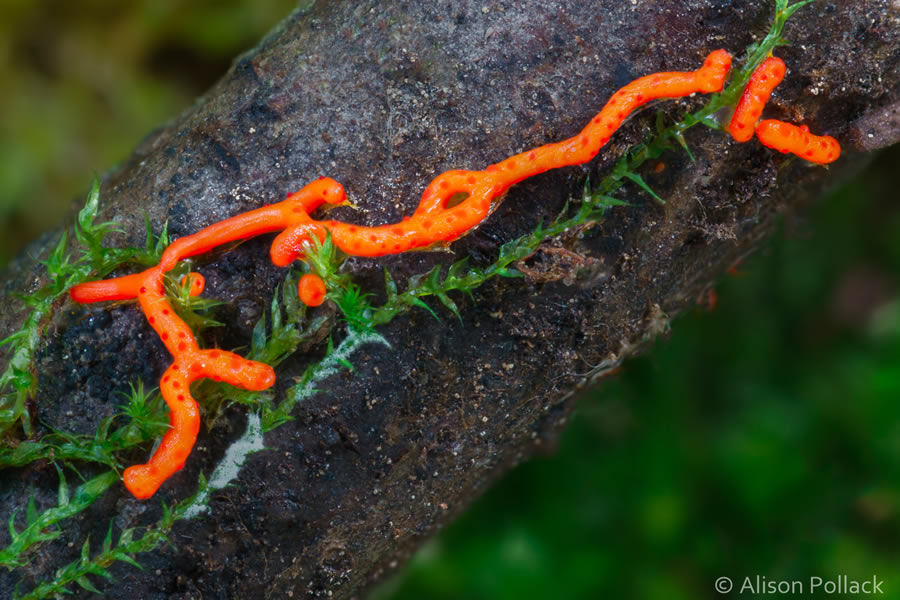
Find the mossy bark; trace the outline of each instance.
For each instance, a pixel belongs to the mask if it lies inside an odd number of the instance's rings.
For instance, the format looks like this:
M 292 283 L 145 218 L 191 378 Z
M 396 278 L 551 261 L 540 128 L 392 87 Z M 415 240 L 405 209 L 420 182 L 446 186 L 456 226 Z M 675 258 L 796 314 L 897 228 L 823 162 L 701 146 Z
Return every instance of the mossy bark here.
M 208 516 L 175 525 L 171 545 L 139 559 L 145 571 L 117 563 L 114 582 L 99 582 L 110 598 L 349 598 L 362 594 L 511 466 L 550 446 L 569 413 L 576 392 L 667 328 L 669 318 L 695 303 L 728 267 L 755 248 L 773 230 L 779 214 L 800 209 L 866 159 L 846 135 L 856 121 L 867 123 L 900 99 L 900 23 L 890 0 L 821 2 L 802 9 L 785 30 L 790 45 L 778 50 L 790 69 L 766 111 L 773 117 L 799 121 L 845 142 L 843 159 L 828 170 L 778 156 L 754 141 L 739 146 L 717 130 L 693 130 L 687 135 L 696 163 L 674 150 L 647 167 L 642 176 L 667 203 L 660 205 L 635 187 L 624 188 L 632 207 L 614 209 L 602 224 L 549 243 L 526 263 L 527 278 L 490 282 L 470 298 L 457 298 L 463 322 L 415 311 L 380 329 L 393 348 L 365 347 L 351 358 L 356 370 L 331 376 L 295 412 L 296 420 L 266 435 L 267 451 L 252 455 L 233 487 L 215 493 Z M 118 221 L 125 231 L 109 243 L 143 244 L 144 212 L 158 230 L 165 220 L 176 237 L 264 203 L 276 201 L 322 174 L 340 180 L 361 210 L 337 209 L 336 217 L 371 225 L 410 215 L 430 178 L 450 168 L 479 168 L 526 148 L 568 137 L 580 129 L 620 85 L 651 71 L 695 69 L 710 50 L 724 46 L 738 57 L 769 28 L 773 3 L 706 0 L 621 2 L 615 1 L 382 3 L 353 1 L 316 2 L 291 16 L 256 48 L 238 59 L 221 81 L 190 109 L 155 132 L 103 180 L 100 217 Z M 139 378 L 152 387 L 171 358 L 134 306 L 58 305 L 37 361 L 40 389 L 34 408 L 42 426 L 91 435 L 101 418 L 119 411 L 122 391 Z M 384 265 L 400 280 L 463 256 L 488 265 L 501 245 L 555 216 L 567 198 L 579 194 L 587 174 L 600 174 L 653 127 L 653 108 L 628 122 L 592 164 L 540 175 L 514 188 L 484 226 L 452 246 L 455 254 L 415 253 L 379 259 L 348 259 L 346 267 L 367 291 L 382 292 Z M 244 427 L 245 411 L 235 408 L 202 435 L 186 467 L 151 501 L 136 502 L 120 486 L 64 528 L 63 536 L 33 553 L 29 567 L 0 576 L 0 596 L 8 597 L 19 580 L 24 591 L 76 556 L 86 536 L 100 543 L 112 518 L 117 528 L 154 523 L 162 501 L 172 503 L 194 492 L 199 472 L 209 473 Z M 210 295 L 228 301 L 218 315 L 228 326 L 208 340 L 225 347 L 243 346 L 285 272 L 268 263 L 266 237 L 213 256 L 200 265 Z M 42 508 L 55 503 L 56 474 L 46 463 L 0 473 L 3 521 L 33 493 Z M 40 282 L 39 257 L 59 233 L 37 242 L 7 269 L 5 307 Z M 324 352 L 316 346 L 278 368 L 280 391 Z M 0 336 L 19 327 L 22 315 L 8 308 L 0 318 Z M 659 104 L 668 119 L 703 100 Z

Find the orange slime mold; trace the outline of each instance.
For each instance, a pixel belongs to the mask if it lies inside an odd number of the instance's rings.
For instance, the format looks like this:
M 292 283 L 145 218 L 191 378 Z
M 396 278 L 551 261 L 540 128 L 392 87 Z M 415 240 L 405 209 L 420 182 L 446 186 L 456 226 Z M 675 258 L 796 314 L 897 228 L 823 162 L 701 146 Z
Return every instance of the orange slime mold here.
M 721 90 L 732 59 L 724 49 L 711 52 L 701 69 L 691 72 L 659 73 L 640 78 L 619 90 L 580 134 L 562 142 L 546 145 L 512 157 L 480 171 L 453 171 L 440 175 L 427 187 L 413 216 L 396 224 L 367 228 L 332 220 L 315 222 L 310 216 L 322 203 L 342 204 L 345 200 L 345 191 L 335 180 L 323 178 L 311 183 L 282 202 L 243 213 L 176 240 L 164 252 L 158 265 L 138 274 L 79 285 L 70 290 L 72 299 L 80 303 L 137 298 L 148 320 L 175 359 L 162 378 L 160 390 L 170 409 L 171 428 L 148 463 L 127 468 L 124 474 L 125 485 L 137 498 L 149 498 L 169 476 L 181 469 L 194 444 L 199 428 L 199 409 L 189 390 L 190 382 L 207 377 L 250 390 L 263 390 L 274 384 L 275 374 L 269 366 L 220 350 L 201 350 L 188 326 L 175 314 L 164 293 L 163 278 L 180 260 L 200 254 L 224 243 L 280 230 L 271 247 L 273 264 L 284 267 L 300 257 L 312 234 L 322 240 L 329 229 L 336 245 L 347 253 L 362 256 L 378 256 L 452 241 L 482 222 L 496 205 L 496 201 L 511 185 L 550 169 L 583 163 L 593 158 L 630 113 L 655 98 L 675 97 Z M 302 278 L 297 289 L 301 299 L 309 305 L 321 304 L 326 294 L 323 281 L 311 273 Z M 468 196 L 453 208 L 447 205 L 452 195 L 463 193 Z M 191 293 L 202 291 L 202 280 L 191 280 Z
M 265 390 L 276 381 L 273 368 L 226 351 L 200 349 L 189 327 L 176 315 L 164 293 L 163 278 L 180 261 L 226 243 L 277 231 L 269 253 L 275 266 L 286 266 L 301 257 L 312 235 L 323 241 L 329 231 L 336 246 L 352 256 L 378 256 L 452 242 L 485 220 L 511 185 L 548 170 L 591 161 L 631 112 L 653 100 L 721 91 L 731 63 L 731 56 L 722 49 L 711 53 L 697 71 L 657 73 L 640 78 L 619 89 L 584 129 L 574 137 L 517 154 L 480 171 L 453 170 L 439 175 L 427 186 L 413 215 L 398 223 L 369 227 L 329 220 L 317 221 L 310 215 L 325 203 L 341 205 L 347 200 L 343 187 L 331 178 L 319 178 L 279 203 L 252 210 L 211 225 L 195 234 L 179 238 L 164 251 L 158 265 L 141 273 L 74 286 L 69 293 L 76 302 L 137 299 L 149 322 L 174 358 L 161 380 L 160 390 L 170 410 L 171 428 L 147 464 L 129 467 L 124 474 L 125 485 L 138 498 L 149 498 L 167 478 L 182 468 L 195 442 L 200 424 L 199 408 L 189 389 L 191 382 L 207 377 L 250 390 Z M 840 150 L 833 138 L 817 138 L 798 128 L 801 134 L 764 120 L 757 129 L 760 140 L 778 150 L 797 152 L 809 160 L 824 162 L 835 159 Z M 755 73 L 734 117 L 750 131 L 778 78 L 778 59 L 770 59 Z M 306 274 L 298 284 L 299 298 L 312 307 L 322 303 L 326 293 L 324 282 L 315 274 Z M 199 294 L 205 286 L 201 275 L 192 273 L 189 280 L 191 295 Z M 463 200 L 450 207 L 451 198 L 463 196 Z M 825 148 L 817 140 L 831 140 Z

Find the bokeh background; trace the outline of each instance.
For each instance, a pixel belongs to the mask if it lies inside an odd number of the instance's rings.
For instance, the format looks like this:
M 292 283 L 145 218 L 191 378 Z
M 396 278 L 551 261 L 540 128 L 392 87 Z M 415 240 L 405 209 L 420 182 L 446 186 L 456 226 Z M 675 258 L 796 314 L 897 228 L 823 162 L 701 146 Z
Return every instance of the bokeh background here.
M 375 592 L 378 600 L 635 597 L 665 600 L 720 597 L 713 588 L 716 577 L 730 576 L 738 589 L 746 577 L 764 576 L 768 581 L 878 577 L 887 598 L 900 598 L 900 206 L 897 189 L 900 147 L 879 156 L 867 170 L 820 202 L 804 217 L 791 217 L 763 250 L 718 284 L 715 309 L 698 309 L 675 320 L 672 338 L 658 342 L 647 356 L 627 362 L 621 375 L 582 398 L 556 453 L 522 465 L 486 494 L 463 517 L 425 545 L 409 565 Z M 297 3 L 285 0 L 136 0 L 122 4 L 109 1 L 3 0 L 0 16 L 0 264 L 42 232 L 54 227 L 89 186 L 92 174 L 116 164 L 149 131 L 185 108 Z

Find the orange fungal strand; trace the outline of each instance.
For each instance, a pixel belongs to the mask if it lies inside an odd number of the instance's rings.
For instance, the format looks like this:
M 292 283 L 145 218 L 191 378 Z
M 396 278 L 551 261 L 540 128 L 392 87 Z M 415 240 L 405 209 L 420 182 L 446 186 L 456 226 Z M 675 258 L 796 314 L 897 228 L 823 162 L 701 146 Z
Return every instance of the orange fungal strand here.
M 252 391 L 264 390 L 274 384 L 275 372 L 267 365 L 245 359 L 236 354 L 220 350 L 202 350 L 194 348 L 180 353 L 161 379 L 160 390 L 170 410 L 170 428 L 148 463 L 129 467 L 123 472 L 123 479 L 127 488 L 138 499 L 150 498 L 166 480 L 182 468 L 194 445 L 199 431 L 200 417 L 198 404 L 190 393 L 190 383 L 201 378 L 209 378 Z
M 502 192 L 510 186 L 532 176 L 555 168 L 580 164 L 591 160 L 608 141 L 613 132 L 617 130 L 633 111 L 656 99 L 682 97 L 697 93 L 708 93 L 721 91 L 731 64 L 731 56 L 726 50 L 716 50 L 709 55 L 700 69 L 688 72 L 661 72 L 642 77 L 624 86 L 615 93 L 601 110 L 580 133 L 566 140 L 521 153 L 488 168 L 493 178 L 502 182 L 501 186 Z
M 728 131 L 737 142 L 746 142 L 752 138 L 756 124 L 760 118 L 764 107 L 768 101 L 774 88 L 783 80 L 786 72 L 786 66 L 782 59 L 775 57 L 769 57 L 755 69 L 738 103 L 728 127 Z
M 300 300 L 309 306 L 315 307 L 321 305 L 324 301 L 326 294 L 326 287 L 323 280 L 319 276 L 309 273 L 301 277 L 298 283 L 298 295 Z
M 70 297 L 75 301 L 81 303 L 91 303 L 95 302 L 133 299 L 138 296 L 143 274 L 139 273 L 121 277 L 98 281 L 84 283 L 73 287 L 70 291 Z
M 197 379 L 210 378 L 248 390 L 257 391 L 269 388 L 275 382 L 275 372 L 269 365 L 245 359 L 236 354 L 220 350 L 201 350 L 190 328 L 175 312 L 165 295 L 163 281 L 165 272 L 160 264 L 140 273 L 98 282 L 90 282 L 73 287 L 69 294 L 76 302 L 90 302 L 136 298 L 149 322 L 175 360 L 160 380 L 160 391 L 169 409 L 171 429 L 167 432 L 148 463 L 129 467 L 123 472 L 123 480 L 127 488 L 137 499 L 150 498 L 168 478 L 182 468 L 195 443 L 200 423 L 199 408 L 189 389 L 191 383 Z M 191 296 L 202 292 L 206 281 L 201 274 L 192 272 L 181 279 L 182 284 L 189 282 Z
M 792 153 L 808 161 L 819 164 L 827 164 L 836 160 L 840 155 L 841 149 L 839 143 L 832 136 L 818 136 L 810 133 L 807 126 L 798 126 L 778 120 L 763 120 L 758 125 L 755 133 L 762 144 L 783 153 Z
M 164 374 L 160 386 L 161 392 L 170 410 L 170 422 L 171 428 L 164 436 L 150 461 L 146 464 L 129 466 L 123 473 L 123 480 L 128 490 L 138 499 L 145 499 L 151 497 L 165 480 L 182 468 L 195 442 L 200 426 L 200 412 L 196 401 L 190 394 L 187 373 L 174 370 L 177 365 L 173 364 Z
M 171 270 L 179 260 L 206 252 L 217 246 L 230 242 L 284 229 L 289 226 L 311 221 L 310 213 L 325 203 L 341 204 L 347 199 L 343 187 L 333 179 L 323 177 L 310 183 L 297 192 L 290 195 L 284 201 L 246 212 L 213 224 L 197 233 L 180 238 L 171 244 L 164 252 L 160 262 L 165 272 Z
M 497 207 L 497 200 L 511 186 L 525 179 L 552 169 L 580 164 L 592 160 L 614 132 L 634 110 L 655 99 L 681 97 L 696 93 L 710 93 L 722 90 L 731 62 L 731 56 L 726 50 L 716 50 L 709 55 L 700 69 L 688 72 L 662 72 L 642 77 L 626 85 L 614 94 L 595 118 L 578 134 L 566 140 L 546 145 L 512 156 L 481 171 L 448 171 L 435 178 L 427 187 L 413 216 L 400 224 L 369 227 L 350 225 L 335 221 L 324 222 L 338 247 L 348 254 L 375 257 L 455 240 L 481 223 Z M 447 209 L 448 201 L 458 194 L 469 194 L 459 204 Z M 302 250 L 295 245 L 293 252 L 297 255 Z

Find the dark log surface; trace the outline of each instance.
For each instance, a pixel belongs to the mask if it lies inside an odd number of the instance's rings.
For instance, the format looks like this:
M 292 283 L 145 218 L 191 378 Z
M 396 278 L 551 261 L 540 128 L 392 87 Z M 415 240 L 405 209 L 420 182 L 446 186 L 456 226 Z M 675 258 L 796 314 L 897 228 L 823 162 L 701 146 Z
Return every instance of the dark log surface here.
M 566 276 L 489 282 L 470 299 L 460 297 L 461 323 L 448 314 L 440 323 L 421 310 L 399 318 L 380 330 L 394 348 L 364 347 L 351 358 L 356 370 L 332 376 L 295 411 L 296 420 L 266 435 L 268 450 L 252 455 L 234 486 L 215 493 L 208 517 L 176 524 L 172 544 L 139 559 L 145 571 L 117 563 L 114 583 L 99 582 L 110 598 L 350 598 L 358 595 L 455 515 L 507 468 L 551 444 L 586 376 L 640 348 L 707 288 L 715 278 L 772 231 L 777 215 L 803 206 L 866 159 L 847 137 L 855 121 L 878 129 L 878 117 L 900 100 L 900 26 L 896 1 L 819 1 L 799 12 L 785 31 L 791 45 L 778 50 L 791 69 L 768 109 L 773 116 L 804 123 L 844 142 L 845 157 L 830 170 L 784 160 L 755 142 L 739 145 L 712 129 L 692 130 L 688 135 L 697 163 L 669 152 L 662 173 L 647 169 L 646 179 L 667 202 L 663 207 L 631 187 L 625 195 L 638 206 L 616 209 L 599 228 L 559 242 L 599 266 L 576 273 L 554 264 Z M 411 213 L 426 182 L 447 168 L 481 168 L 517 151 L 573 135 L 618 87 L 648 72 L 695 69 L 709 51 L 723 46 L 737 56 L 768 29 L 773 3 L 714 0 L 593 0 L 389 3 L 338 0 L 314 3 L 291 16 L 188 111 L 156 131 L 102 181 L 101 218 L 118 220 L 126 232 L 107 243 L 142 244 L 144 212 L 178 236 L 283 196 L 322 174 L 339 179 L 362 210 L 338 209 L 338 218 L 378 225 Z M 171 358 L 134 306 L 81 306 L 59 305 L 39 356 L 40 392 L 35 408 L 43 424 L 73 432 L 90 433 L 123 402 L 120 393 L 139 377 L 152 387 Z M 387 264 L 398 280 L 469 254 L 475 264 L 488 264 L 499 246 L 554 216 L 590 173 L 604 173 L 622 151 L 644 136 L 655 110 L 630 120 L 590 166 L 548 173 L 516 186 L 485 226 L 452 246 L 456 254 L 415 253 L 375 260 L 350 258 L 346 266 L 368 291 L 382 290 L 382 267 Z M 201 437 L 186 467 L 150 501 L 136 501 L 120 486 L 64 527 L 64 535 L 36 552 L 27 568 L 0 575 L 0 597 L 9 597 L 17 581 L 26 590 L 76 556 L 86 535 L 102 541 L 111 517 L 119 528 L 152 523 L 160 516 L 160 500 L 173 503 L 194 491 L 199 472 L 209 473 L 245 426 L 245 410 L 234 409 Z M 209 295 L 228 301 L 218 315 L 229 325 L 212 340 L 224 347 L 242 346 L 285 273 L 268 263 L 266 238 L 249 242 L 202 265 Z M 54 505 L 57 481 L 53 467 L 34 465 L 2 472 L 2 522 L 34 492 L 39 508 Z M 58 231 L 37 242 L 5 271 L 5 292 L 26 291 L 41 283 L 37 257 L 57 239 Z M 278 368 L 279 386 L 285 387 L 323 350 L 320 346 Z M 0 338 L 19 327 L 22 314 L 7 308 L 0 317 Z M 857 126 L 853 137 L 864 150 L 868 134 Z M 681 110 L 675 102 L 659 105 L 673 116 Z

